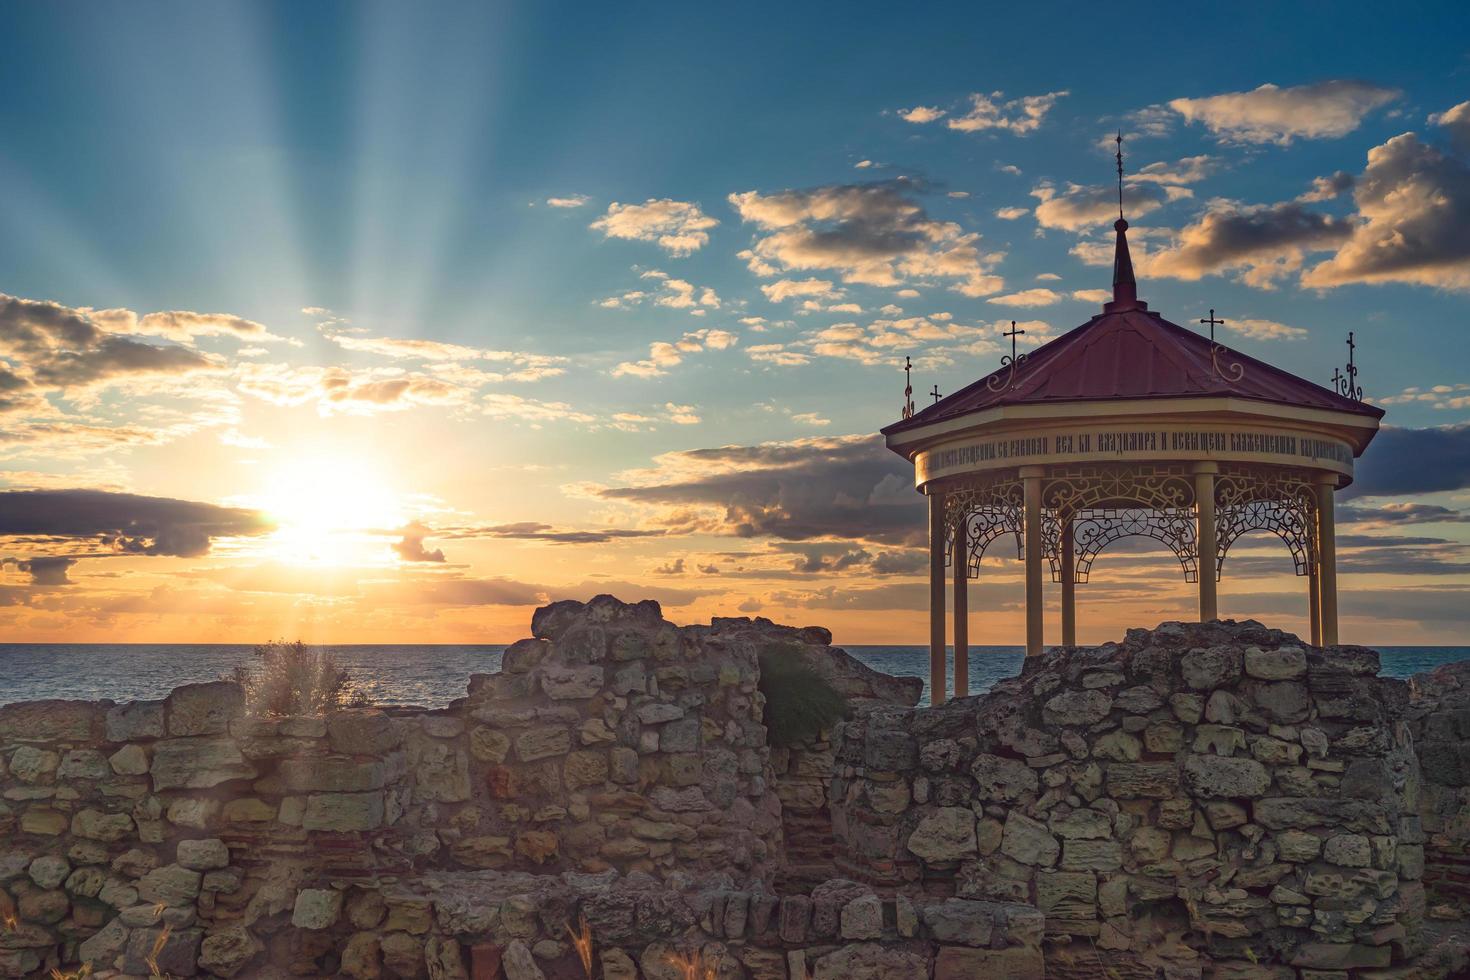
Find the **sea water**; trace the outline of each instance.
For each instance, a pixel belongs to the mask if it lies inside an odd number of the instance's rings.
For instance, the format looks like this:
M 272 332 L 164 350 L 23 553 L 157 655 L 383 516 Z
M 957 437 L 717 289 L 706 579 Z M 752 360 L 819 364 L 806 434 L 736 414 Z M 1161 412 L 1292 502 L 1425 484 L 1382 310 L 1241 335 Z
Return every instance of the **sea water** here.
M 162 697 L 178 685 L 222 679 L 254 657 L 250 645 L 46 644 L 0 644 L 0 704 L 49 698 L 122 701 Z M 375 703 L 443 706 L 465 694 L 469 675 L 499 671 L 504 645 L 345 645 L 328 647 L 359 688 Z M 927 684 L 920 703 L 928 704 L 928 646 L 843 646 L 860 661 L 884 673 L 924 678 Z M 1381 647 L 1382 675 L 1405 678 L 1448 662 L 1470 659 L 1470 647 Z M 970 648 L 970 693 L 982 693 L 1000 679 L 1018 674 L 1024 656 L 1021 646 L 981 646 Z M 951 674 L 946 689 L 953 690 L 951 656 Z

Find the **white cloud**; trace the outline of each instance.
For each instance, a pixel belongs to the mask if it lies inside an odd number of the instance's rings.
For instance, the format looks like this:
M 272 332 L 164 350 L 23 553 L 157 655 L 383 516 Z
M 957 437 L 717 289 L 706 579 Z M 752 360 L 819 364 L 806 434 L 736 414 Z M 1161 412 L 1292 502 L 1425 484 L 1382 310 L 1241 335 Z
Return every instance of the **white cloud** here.
M 922 124 L 932 122 L 946 115 L 945 111 L 937 107 L 925 106 L 916 106 L 909 109 L 898 110 L 898 116 L 911 123 Z
M 986 302 L 991 304 L 1024 307 L 1034 307 L 1051 305 L 1062 300 L 1062 295 L 1048 288 L 1033 288 L 1005 295 L 988 298 Z
M 1293 327 L 1271 320 L 1247 318 L 1243 319 L 1227 319 L 1224 325 L 1227 329 L 1249 338 L 1259 340 L 1299 340 L 1307 337 L 1307 332 L 1304 328 Z
M 718 224 L 717 220 L 704 214 L 697 204 L 666 199 L 650 199 L 642 204 L 623 204 L 613 201 L 604 215 L 589 226 L 603 232 L 605 237 L 654 242 L 674 256 L 687 255 L 703 247 L 709 240 L 708 230 Z
M 1176 185 L 1196 183 L 1213 174 L 1219 166 L 1219 160 L 1208 155 L 1198 155 L 1171 162 L 1161 161 L 1149 164 L 1137 171 L 1128 175 L 1128 179 L 1137 182 Z
M 1103 289 L 1082 289 L 1071 291 L 1071 298 L 1078 301 L 1096 303 L 1105 303 L 1112 300 L 1113 296 L 1109 290 Z
M 770 302 L 782 302 L 790 298 L 811 296 L 834 297 L 842 295 L 843 291 L 831 281 L 813 278 L 802 280 L 783 279 L 773 283 L 760 285 L 761 290 Z
M 1070 94 L 1066 90 L 1004 101 L 1002 92 L 993 92 L 989 96 L 977 92 L 970 96 L 970 107 L 965 115 L 951 118 L 946 123 L 950 129 L 965 132 L 975 132 L 989 130 L 1001 130 L 1023 135 L 1036 131 L 1058 99 Z
M 1087 186 L 1068 184 L 1065 191 L 1059 193 L 1053 185 L 1042 183 L 1030 193 L 1040 201 L 1035 210 L 1037 222 L 1042 227 L 1076 231 L 1115 221 L 1119 208 L 1117 185 L 1095 185 Z M 1125 184 L 1123 197 L 1125 213 L 1134 218 L 1158 210 L 1169 198 L 1167 190 L 1153 184 L 1130 183 Z
M 1319 139 L 1341 137 L 1356 130 L 1366 115 L 1398 97 L 1400 91 L 1357 81 L 1333 80 L 1286 88 L 1267 83 L 1251 91 L 1230 93 L 1196 99 L 1184 98 L 1171 100 L 1167 105 L 1189 122 L 1200 122 L 1224 141 L 1288 145 L 1295 138 Z
M 999 209 L 995 213 L 996 217 L 1000 219 L 1009 221 L 1018 219 L 1030 213 L 1030 209 L 1023 207 L 1004 207 Z
M 549 207 L 564 209 L 570 209 L 582 207 L 591 200 L 587 195 L 578 194 L 563 196 L 555 196 L 547 198 L 545 202 Z
M 725 350 L 737 345 L 738 337 L 729 331 L 707 328 L 685 333 L 677 342 L 656 341 L 650 344 L 648 359 L 621 362 L 610 371 L 614 377 L 652 378 L 665 375 L 668 369 L 681 363 L 687 355 L 707 350 Z

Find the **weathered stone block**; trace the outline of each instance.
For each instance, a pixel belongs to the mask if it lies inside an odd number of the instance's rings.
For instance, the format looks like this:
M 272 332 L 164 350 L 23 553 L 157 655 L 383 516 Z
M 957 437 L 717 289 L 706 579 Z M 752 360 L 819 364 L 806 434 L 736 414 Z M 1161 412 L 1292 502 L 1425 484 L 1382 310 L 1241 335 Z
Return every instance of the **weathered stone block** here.
M 1035 793 L 1038 788 L 1038 776 L 1021 760 L 981 752 L 971 765 L 971 774 L 978 784 L 978 796 L 986 802 L 1013 803 Z
M 1211 755 L 1191 755 L 1185 760 L 1184 773 L 1186 784 L 1195 796 L 1210 798 L 1252 798 L 1260 796 L 1269 789 L 1271 778 L 1265 767 L 1253 759 L 1226 757 Z
M 212 870 L 227 867 L 230 862 L 230 851 L 221 839 L 184 839 L 177 844 L 176 862 L 185 868 L 201 871 Z
M 515 742 L 517 757 L 523 762 L 529 762 L 565 754 L 571 750 L 571 736 L 569 730 L 563 727 L 549 727 L 529 730 L 518 735 Z
M 141 746 L 134 744 L 128 744 L 119 749 L 109 757 L 108 762 L 112 771 L 119 775 L 127 776 L 147 774 L 149 767 L 149 760 L 146 750 Z
M 1144 798 L 1167 799 L 1179 792 L 1179 778 L 1177 766 L 1172 763 L 1111 763 L 1107 766 L 1105 779 L 1108 794 L 1119 799 L 1131 799 Z
M 1122 848 L 1120 842 L 1113 840 L 1078 840 L 1064 840 L 1062 847 L 1061 868 L 1066 871 L 1110 871 L 1120 869 L 1122 861 Z
M 239 779 L 254 779 L 258 774 L 256 767 L 245 759 L 235 742 L 229 738 L 189 737 L 168 739 L 155 743 L 150 771 L 155 790 L 187 788 L 208 788 Z
M 161 904 L 172 907 L 191 906 L 200 893 L 202 878 L 200 873 L 177 864 L 173 864 L 155 869 L 142 877 L 137 884 L 139 898 L 144 902 Z
M 545 664 L 539 670 L 539 678 L 542 691 L 553 700 L 582 700 L 594 697 L 601 691 L 604 681 L 604 670 L 600 665 L 572 666 Z
M 1210 690 L 1234 681 L 1240 677 L 1242 668 L 1242 655 L 1240 650 L 1228 647 L 1212 647 L 1192 650 L 1181 659 L 1180 665 L 1185 683 L 1194 690 Z
M 908 839 L 907 847 L 910 852 L 930 863 L 961 860 L 979 854 L 975 829 L 976 820 L 972 811 L 963 807 L 940 807 L 923 815 Z
M 370 708 L 354 708 L 331 712 L 327 719 L 327 732 L 330 745 L 333 751 L 348 754 L 381 755 L 397 747 L 402 742 L 402 732 L 385 712 Z
M 232 721 L 244 714 L 244 694 L 240 685 L 227 681 L 217 681 L 182 686 L 175 689 L 164 702 L 169 734 L 174 737 L 187 736 L 221 735 L 228 733 Z
M 125 813 L 106 813 L 88 808 L 75 814 L 71 822 L 71 831 L 73 835 L 86 839 L 102 841 L 110 843 L 123 840 L 133 832 L 135 826 L 131 816 Z
M 954 946 L 941 947 L 935 959 L 933 980 L 975 980 L 980 977 L 989 980 L 1044 980 L 1046 974 L 1042 950 L 1039 946 L 1015 946 L 999 949 L 983 949 Z
M 879 939 L 882 935 L 883 919 L 882 903 L 878 896 L 870 893 L 848 902 L 841 910 L 840 925 L 840 934 L 843 939 L 850 940 Z
M 313 930 L 322 930 L 330 928 L 338 921 L 342 909 L 343 893 L 334 889 L 323 889 L 307 888 L 299 891 L 296 896 L 292 914 L 292 925 L 298 928 Z
M 308 795 L 301 819 L 302 829 L 325 831 L 359 831 L 375 829 L 383 824 L 385 813 L 385 802 L 383 791 L 374 791 L 359 793 L 320 793 Z
M 1061 849 L 1057 840 L 1045 825 L 1013 809 L 1008 813 L 1005 821 L 1000 852 L 1023 865 L 1050 867 L 1055 864 Z
M 1050 698 L 1045 704 L 1043 710 L 1043 720 L 1049 725 L 1077 726 L 1095 724 L 1107 716 L 1112 706 L 1112 698 L 1101 690 L 1067 690 Z
M 1274 650 L 1265 650 L 1251 645 L 1244 650 L 1244 668 L 1247 675 L 1254 678 L 1271 681 L 1282 680 L 1293 680 L 1305 676 L 1307 671 L 1307 661 L 1305 651 L 1299 647 L 1284 647 Z
M 928 980 L 928 964 L 924 958 L 914 953 L 898 949 L 887 949 L 875 943 L 858 943 L 842 947 L 817 959 L 812 974 L 812 980 Z

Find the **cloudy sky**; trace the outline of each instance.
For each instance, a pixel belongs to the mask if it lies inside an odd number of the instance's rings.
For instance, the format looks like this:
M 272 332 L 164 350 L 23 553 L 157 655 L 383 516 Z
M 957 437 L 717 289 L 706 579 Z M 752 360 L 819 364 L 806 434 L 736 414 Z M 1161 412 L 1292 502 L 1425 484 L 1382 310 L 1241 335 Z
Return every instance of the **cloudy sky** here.
M 1105 296 L 1115 195 L 1111 135 L 1125 131 L 1126 198 L 1143 298 L 1179 324 L 1219 310 L 1228 344 L 1325 384 L 1355 330 L 1365 391 L 1390 414 L 1341 507 L 1344 639 L 1378 643 L 1462 643 L 1470 632 L 1470 51 L 1460 4 L 1418 5 L 1414 17 L 1386 18 L 1380 4 L 1307 4 L 1293 17 L 1237 5 L 1220 14 L 1041 5 L 848 5 L 388 4 L 10 4 L 0 7 L 0 133 L 0 640 L 502 642 L 525 634 L 536 604 L 604 592 L 658 599 L 677 621 L 746 614 L 831 626 L 843 643 L 924 641 L 923 512 L 906 466 L 873 436 L 900 412 L 903 356 L 915 359 L 917 390 L 949 392 L 997 367 L 999 330 L 1014 318 L 1037 343 L 1087 320 Z M 1192 612 L 1193 590 L 1158 552 L 1121 546 L 1100 558 L 1078 601 L 1084 642 Z M 1305 591 L 1279 541 L 1248 537 L 1227 562 L 1221 610 L 1304 630 Z M 1020 566 L 997 545 L 971 595 L 976 643 L 1014 643 L 1022 633 Z

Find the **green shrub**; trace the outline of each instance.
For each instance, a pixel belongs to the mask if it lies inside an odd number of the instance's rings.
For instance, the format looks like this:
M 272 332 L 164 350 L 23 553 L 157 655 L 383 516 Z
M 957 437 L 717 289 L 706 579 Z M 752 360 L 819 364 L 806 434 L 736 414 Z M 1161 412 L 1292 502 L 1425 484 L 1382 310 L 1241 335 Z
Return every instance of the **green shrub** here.
M 254 716 L 273 717 L 324 714 L 341 707 L 366 703 L 366 697 L 354 688 L 348 672 L 340 667 L 330 652 L 307 646 L 301 642 L 274 641 L 254 648 L 253 663 L 236 665 L 233 678 L 245 691 L 247 711 Z
M 760 653 L 759 660 L 761 673 L 759 689 L 766 699 L 764 718 L 770 744 L 778 746 L 788 746 L 802 743 L 813 738 L 847 716 L 849 708 L 846 697 L 815 671 L 800 661 L 794 653 L 776 650 Z

